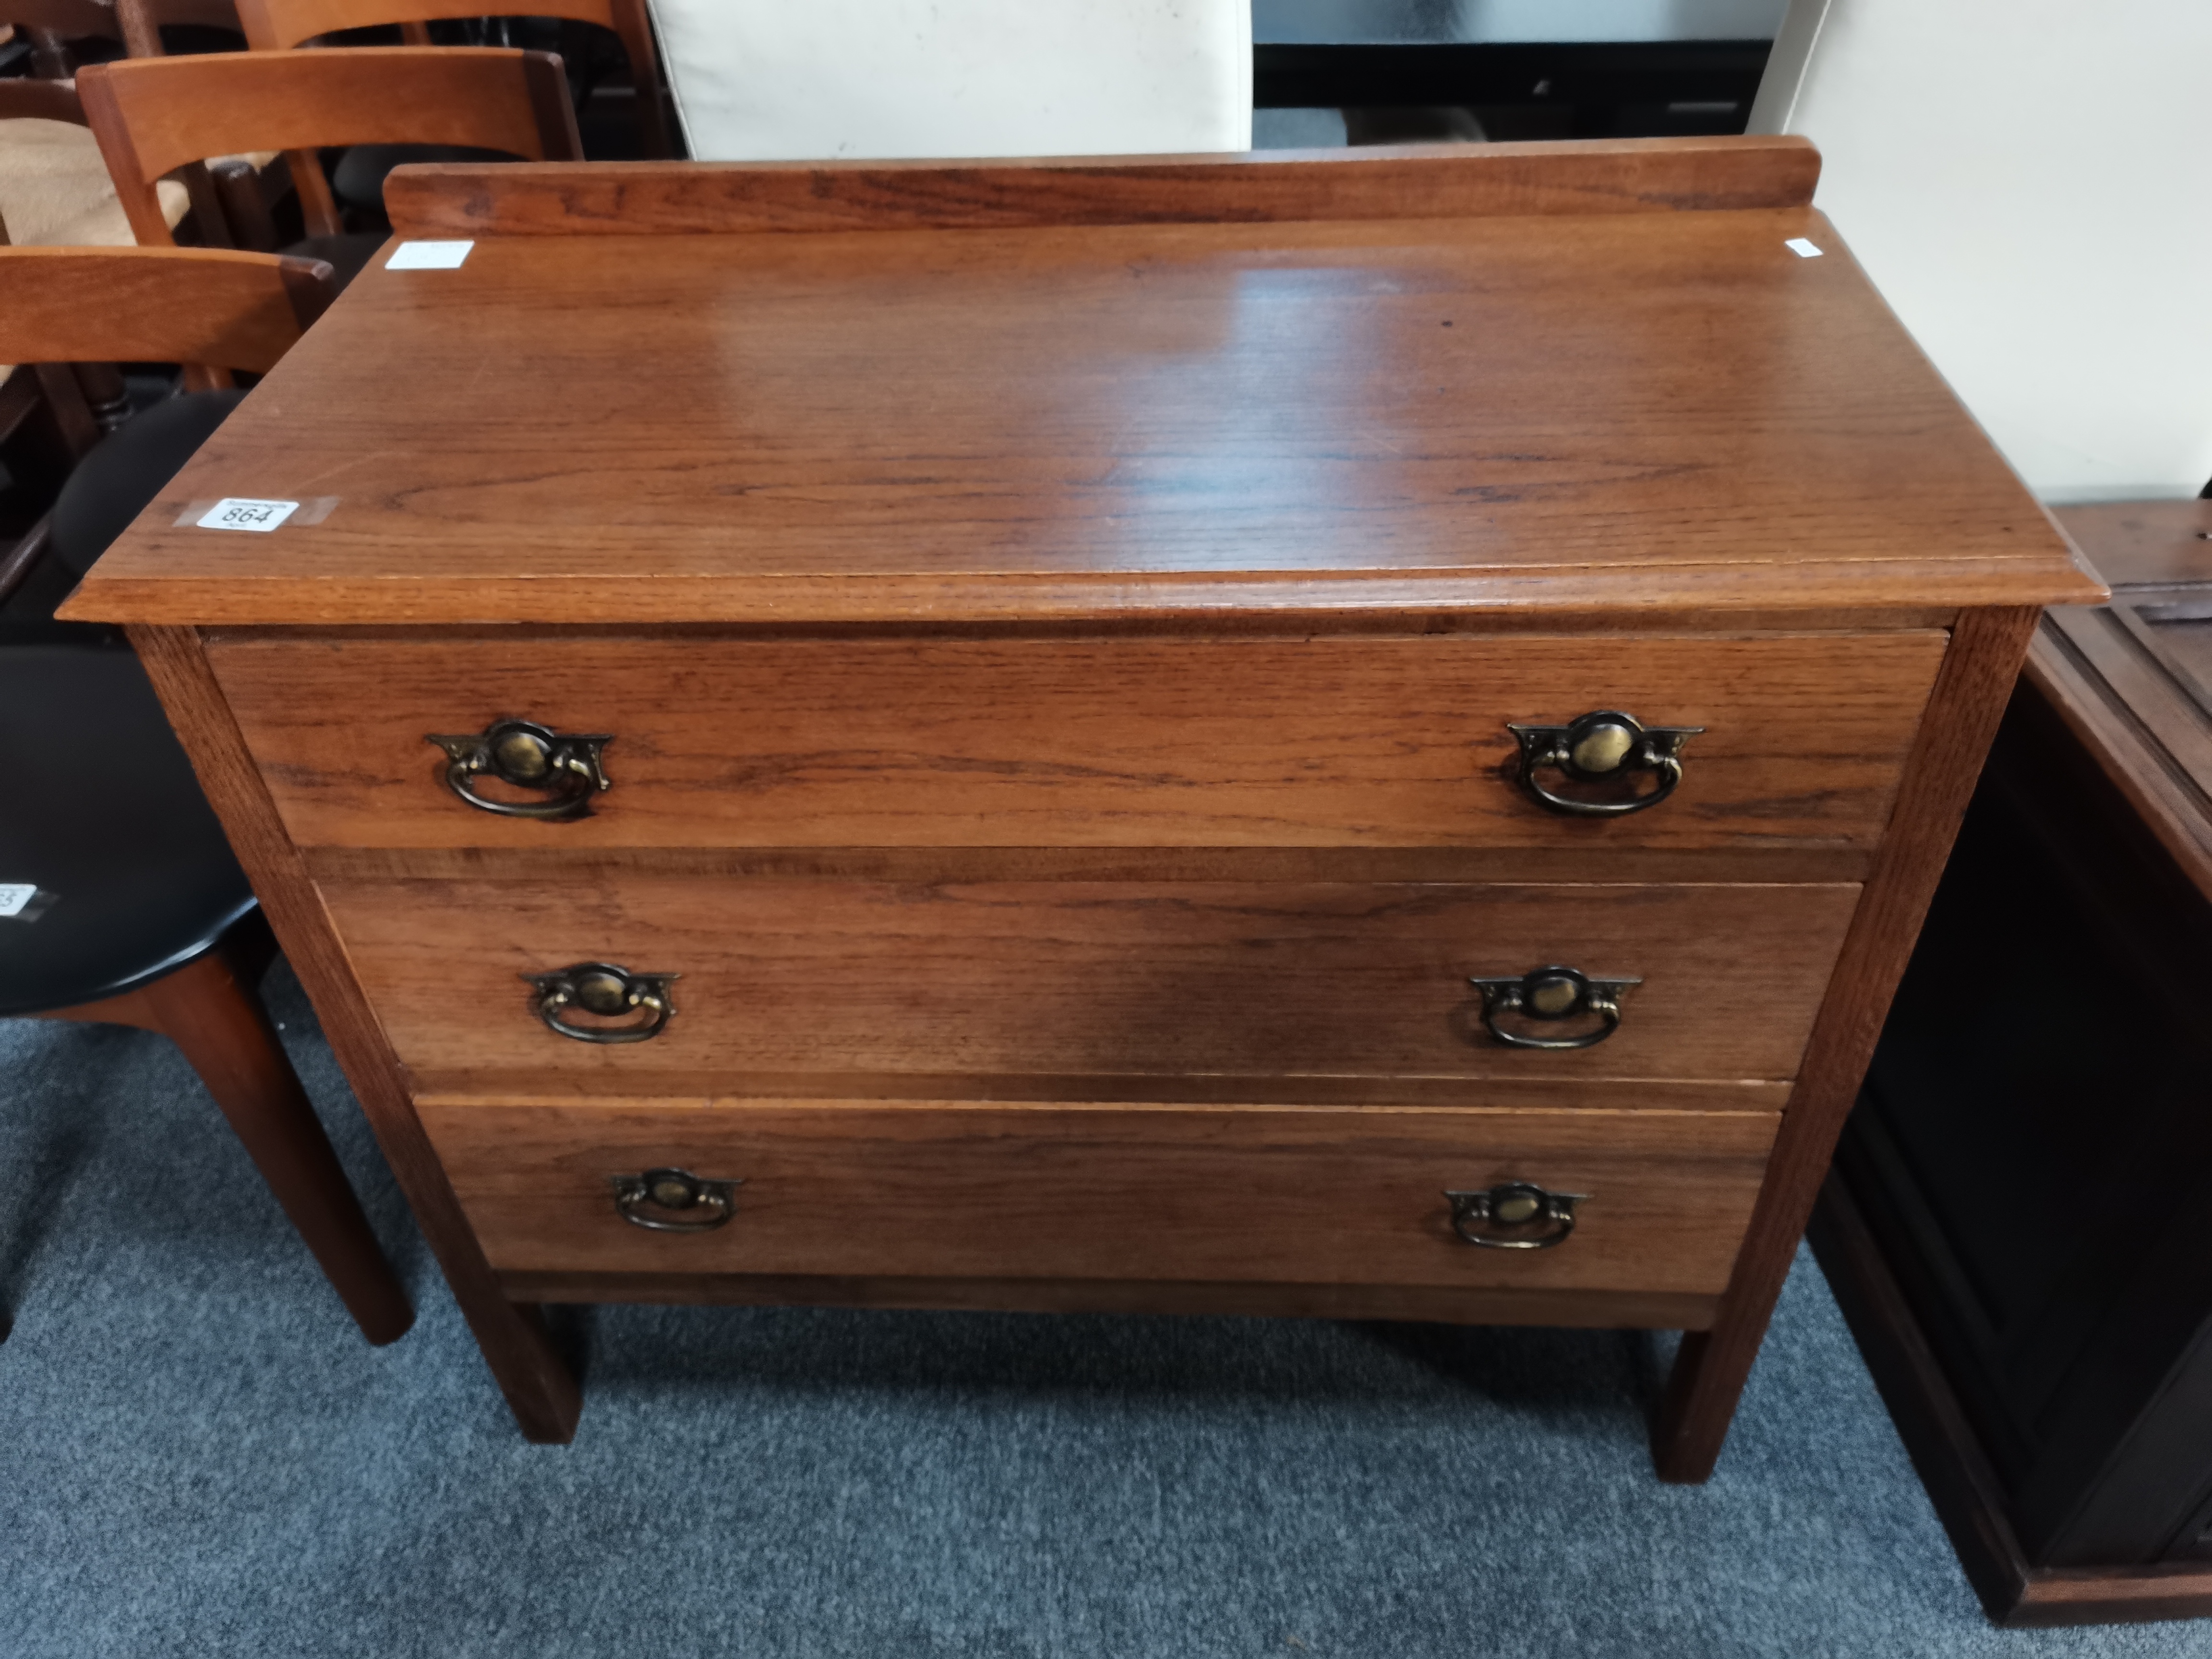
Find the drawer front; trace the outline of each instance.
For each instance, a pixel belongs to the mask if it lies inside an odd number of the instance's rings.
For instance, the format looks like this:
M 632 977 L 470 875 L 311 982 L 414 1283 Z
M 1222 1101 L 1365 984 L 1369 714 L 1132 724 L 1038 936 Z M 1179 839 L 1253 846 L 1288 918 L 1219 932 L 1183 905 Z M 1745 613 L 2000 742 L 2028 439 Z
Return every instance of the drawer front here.
M 1310 640 L 758 641 L 550 637 L 425 642 L 217 640 L 209 657 L 294 839 L 306 847 L 1572 847 L 1870 848 L 1878 840 L 1946 639 L 1935 631 L 1866 635 L 1334 638 Z M 1603 710 L 1625 711 L 1647 726 L 1705 728 L 1683 746 L 1681 781 L 1663 803 L 1613 818 L 1563 816 L 1540 805 L 1514 777 L 1519 750 L 1508 723 L 1562 724 Z M 502 817 L 467 805 L 446 787 L 447 759 L 425 737 L 478 735 L 504 720 L 527 720 L 559 733 L 609 734 L 591 815 L 557 822 Z M 507 803 L 548 800 L 480 774 L 470 787 Z M 1575 790 L 1548 768 L 1537 779 L 1563 794 Z
M 328 883 L 321 890 L 361 980 L 402 1061 L 419 1073 L 633 1077 L 665 1070 L 729 1079 L 810 1073 L 1328 1075 L 1550 1078 L 1785 1079 L 1793 1075 L 1856 897 L 1856 886 L 1046 883 L 914 885 L 839 880 L 628 877 L 592 879 Z M 1500 1044 L 1486 1028 L 1474 976 L 1513 976 L 1550 964 L 1644 981 L 1623 994 L 1619 1029 L 1591 1048 L 1534 1052 Z M 592 962 L 678 978 L 669 989 L 674 1013 L 652 1040 L 609 1047 L 558 1036 L 538 1020 L 531 976 Z M 1571 1036 L 1598 1028 L 1589 1017 L 1547 1024 L 1499 1014 L 1509 1035 Z
M 640 1106 L 423 1104 L 422 1116 L 494 1267 L 503 1271 L 1072 1278 L 1581 1289 L 1717 1293 L 1726 1285 L 1779 1120 L 1771 1114 L 1083 1107 L 762 1104 L 686 1110 Z M 1455 1236 L 1448 1192 L 1480 1192 L 1513 1181 L 1578 1196 L 1571 1233 L 1551 1249 L 1503 1249 L 1475 1246 Z M 739 1185 L 722 1224 L 690 1233 L 647 1231 L 619 1212 L 614 1182 L 663 1167 Z M 694 1224 L 723 1213 L 711 1200 L 687 1212 L 636 1206 L 646 1218 Z

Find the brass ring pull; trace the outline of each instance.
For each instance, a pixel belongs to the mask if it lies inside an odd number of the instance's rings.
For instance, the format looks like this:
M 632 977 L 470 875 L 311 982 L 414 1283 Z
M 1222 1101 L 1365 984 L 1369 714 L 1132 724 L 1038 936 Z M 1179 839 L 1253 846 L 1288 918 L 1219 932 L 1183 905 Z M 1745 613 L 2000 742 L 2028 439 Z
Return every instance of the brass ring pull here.
M 726 1224 L 735 1212 L 734 1194 L 743 1180 L 702 1178 L 678 1168 L 658 1168 L 637 1175 L 610 1176 L 617 1212 L 629 1224 L 651 1231 L 682 1233 L 704 1232 Z
M 1570 816 L 1612 817 L 1639 811 L 1657 805 L 1673 793 L 1683 776 L 1682 744 L 1705 728 L 1646 727 L 1630 714 L 1602 709 L 1585 714 L 1564 727 L 1508 723 L 1520 746 L 1519 780 L 1527 791 L 1547 810 Z M 1656 788 L 1613 798 L 1589 798 L 1559 794 L 1547 787 L 1537 775 L 1545 769 L 1558 769 L 1569 781 L 1583 785 L 1626 784 L 1632 793 L 1636 776 L 1647 773 L 1657 778 Z
M 1596 978 L 1567 967 L 1546 966 L 1518 976 L 1474 977 L 1468 981 L 1483 996 L 1483 1023 L 1494 1040 L 1508 1047 L 1547 1050 L 1569 1050 L 1589 1048 L 1608 1038 L 1621 1023 L 1620 996 L 1643 981 L 1636 977 Z M 1552 1023 L 1592 1016 L 1598 1022 L 1594 1028 L 1571 1036 L 1542 1037 L 1507 1030 L 1498 1022 L 1504 1016 L 1516 1016 L 1534 1022 Z
M 510 720 L 495 722 L 479 735 L 427 734 L 425 740 L 441 748 L 449 757 L 443 780 L 453 793 L 473 808 L 497 815 L 549 821 L 568 820 L 591 815 L 592 798 L 612 787 L 602 767 L 602 748 L 613 738 L 608 734 L 562 735 L 532 721 Z M 472 780 L 486 775 L 516 787 L 546 792 L 547 799 L 518 802 L 495 799 L 475 792 Z
M 549 1029 L 567 1038 L 598 1044 L 637 1043 L 659 1036 L 674 1012 L 670 988 L 680 974 L 636 974 L 621 967 L 601 963 L 584 963 L 548 974 L 521 975 L 535 989 L 534 1012 Z M 564 1016 L 570 1008 L 607 1018 L 641 1010 L 647 1018 L 628 1025 L 605 1026 L 573 1024 Z
M 1564 1242 L 1575 1230 L 1577 1205 L 1585 1200 L 1585 1194 L 1551 1192 L 1528 1182 L 1508 1181 L 1483 1190 L 1444 1192 L 1450 1204 L 1453 1231 L 1463 1242 L 1480 1248 L 1527 1250 L 1552 1249 Z

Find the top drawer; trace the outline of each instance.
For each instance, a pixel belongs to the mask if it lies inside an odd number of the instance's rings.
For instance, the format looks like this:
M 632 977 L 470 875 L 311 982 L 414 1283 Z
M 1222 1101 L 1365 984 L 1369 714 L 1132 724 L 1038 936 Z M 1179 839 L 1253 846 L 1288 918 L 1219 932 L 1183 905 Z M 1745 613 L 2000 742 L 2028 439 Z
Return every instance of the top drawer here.
M 1940 631 L 1858 635 L 1332 637 L 1314 639 L 767 640 L 672 636 L 214 641 L 208 655 L 293 838 L 301 844 L 365 847 L 1414 847 L 1872 848 L 1885 828 L 1902 764 L 1947 641 Z M 1518 779 L 1520 749 L 1508 723 L 1564 726 L 1592 711 L 1622 711 L 1650 727 L 1705 727 L 1681 748 L 1681 780 L 1667 799 L 1622 816 L 1574 817 L 1540 803 Z M 426 737 L 475 735 L 508 719 L 608 738 L 589 816 L 534 820 L 472 808 L 447 788 L 448 760 Z M 1613 781 L 1573 782 L 1555 765 L 1535 775 L 1553 793 L 1606 804 L 1653 790 L 1662 773 L 1631 766 Z M 549 800 L 482 773 L 469 786 L 500 803 Z

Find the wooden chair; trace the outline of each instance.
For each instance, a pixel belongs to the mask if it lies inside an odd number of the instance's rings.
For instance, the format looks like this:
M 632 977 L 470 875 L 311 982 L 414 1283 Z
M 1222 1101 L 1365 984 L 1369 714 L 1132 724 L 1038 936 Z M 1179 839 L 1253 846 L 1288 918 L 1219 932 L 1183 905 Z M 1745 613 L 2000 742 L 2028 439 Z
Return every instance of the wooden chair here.
M 0 245 L 131 246 L 135 239 L 90 131 L 64 131 L 88 126 L 80 99 L 70 82 L 33 77 L 0 78 Z M 65 448 L 79 459 L 129 414 L 124 380 L 112 364 L 39 363 L 29 369 Z M 195 204 L 190 180 L 163 180 L 157 188 L 165 220 L 174 227 Z M 0 418 L 0 442 L 12 428 L 9 421 Z M 19 121 L 39 123 L 30 130 L 11 125 Z
M 428 44 L 428 21 L 483 16 L 483 0 L 239 0 L 239 13 L 249 46 L 257 50 L 293 49 L 337 31 L 398 24 L 411 44 Z M 530 0 L 527 14 L 597 26 L 618 36 L 628 58 L 636 100 L 641 151 L 646 159 L 662 159 L 671 155 L 664 80 L 645 0 Z
M 76 69 L 70 44 L 92 40 L 122 46 L 131 56 L 163 55 L 162 27 L 192 26 L 206 41 L 219 41 L 218 30 L 244 40 L 232 0 L 0 0 L 0 21 L 21 19 L 37 49 L 34 59 L 43 77 L 0 81 L 0 86 L 18 95 L 1 116 L 33 115 L 83 124 L 83 117 L 66 78 Z M 196 161 L 177 170 L 173 177 L 183 195 L 170 205 L 169 222 L 176 226 L 187 203 L 193 215 L 192 237 L 203 246 L 231 246 L 240 242 L 232 225 L 237 199 L 251 184 L 258 203 L 259 182 L 254 170 L 237 157 L 210 168 Z M 66 106 L 49 109 L 33 106 L 27 94 L 53 88 L 67 100 Z
M 164 246 L 172 240 L 154 205 L 153 181 L 183 163 L 215 155 L 269 149 L 313 153 L 323 147 L 384 143 L 464 145 L 533 160 L 580 160 L 580 140 L 560 59 L 553 54 L 501 49 L 402 46 L 137 59 L 88 68 L 78 79 L 87 113 L 142 246 Z M 285 251 L 331 260 L 343 284 L 385 240 L 381 235 L 349 237 L 319 165 L 297 165 L 292 169 L 309 236 Z
M 359 1327 L 372 1343 L 396 1340 L 414 1316 L 252 987 L 274 953 L 267 927 L 134 655 L 109 629 L 61 624 L 13 607 L 0 621 L 0 751 L 8 757 L 9 809 L 0 814 L 0 871 L 36 891 L 0 922 L 0 1014 L 125 1024 L 164 1033 L 189 1059 Z M 0 356 L 26 362 L 175 360 L 192 364 L 200 381 L 270 368 L 332 295 L 329 267 L 228 250 L 0 248 Z M 137 417 L 95 450 L 64 487 L 43 553 L 70 574 L 82 574 L 243 394 L 232 391 L 173 399 Z M 15 568 L 0 583 L 19 586 L 27 572 Z
M 115 11 L 128 54 L 133 58 L 158 58 L 171 54 L 161 32 L 164 27 L 211 32 L 244 38 L 245 32 L 234 0 L 115 0 Z M 233 50 L 233 43 L 226 42 L 220 47 L 210 46 L 209 50 Z

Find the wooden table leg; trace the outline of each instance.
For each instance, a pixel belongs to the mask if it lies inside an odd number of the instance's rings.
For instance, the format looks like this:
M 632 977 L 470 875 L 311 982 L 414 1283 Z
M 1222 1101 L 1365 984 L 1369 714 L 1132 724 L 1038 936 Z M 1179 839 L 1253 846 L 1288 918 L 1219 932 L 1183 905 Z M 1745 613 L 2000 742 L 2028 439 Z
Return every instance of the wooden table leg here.
M 1915 739 L 1889 829 L 1852 922 L 1830 990 L 1808 1041 L 1759 1202 L 1713 1328 L 1685 1335 L 1655 1429 L 1652 1450 L 1658 1474 L 1668 1482 L 1698 1483 L 1711 1476 L 1829 1164 L 2003 713 L 2041 612 L 2031 607 L 1962 611 Z
M 477 1240 L 418 1118 L 381 1030 L 362 998 L 303 860 L 288 836 L 217 687 L 193 629 L 133 626 L 128 632 L 285 952 L 321 1016 L 324 1030 L 459 1305 L 489 1369 L 526 1439 L 545 1444 L 572 1440 L 582 1404 L 579 1380 L 553 1343 L 537 1306 L 509 1301 Z

